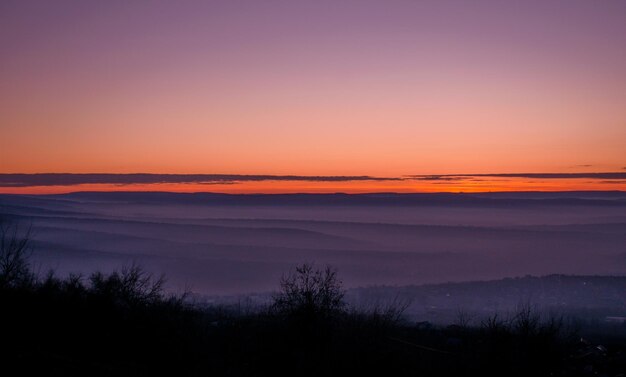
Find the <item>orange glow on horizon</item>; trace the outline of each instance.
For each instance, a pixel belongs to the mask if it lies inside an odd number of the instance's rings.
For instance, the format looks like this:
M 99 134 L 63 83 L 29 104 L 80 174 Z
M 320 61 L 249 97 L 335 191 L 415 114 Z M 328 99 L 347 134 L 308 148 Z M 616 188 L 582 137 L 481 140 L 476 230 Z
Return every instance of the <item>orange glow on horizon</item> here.
M 445 181 L 435 182 L 410 180 L 365 182 L 359 181 L 335 182 L 281 181 L 237 182 L 230 184 L 167 183 L 157 184 L 128 184 L 124 185 L 110 184 L 85 184 L 66 186 L 52 186 L 8 187 L 0 188 L 0 193 L 9 194 L 57 194 L 84 191 L 131 191 L 135 192 L 148 191 L 176 192 L 183 193 L 206 192 L 238 194 L 324 193 L 369 193 L 384 192 L 407 193 L 430 193 L 439 192 L 462 193 L 522 191 L 579 191 L 626 190 L 626 182 L 620 180 L 610 184 L 600 180 L 580 179 L 538 179 L 512 178 L 484 179 L 478 180 L 465 180 L 449 182 Z

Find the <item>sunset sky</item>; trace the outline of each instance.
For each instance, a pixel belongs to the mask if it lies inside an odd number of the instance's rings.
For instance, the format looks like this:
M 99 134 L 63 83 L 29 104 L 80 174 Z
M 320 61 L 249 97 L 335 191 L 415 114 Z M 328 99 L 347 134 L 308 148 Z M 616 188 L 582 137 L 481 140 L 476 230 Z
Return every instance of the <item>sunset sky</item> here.
M 0 192 L 46 193 L 85 190 L 149 190 L 245 192 L 305 192 L 575 190 L 626 190 L 626 1 L 367 1 L 44 1 L 0 1 L 0 174 Z M 114 178 L 127 173 L 232 175 L 231 179 L 197 178 L 155 179 L 144 182 Z M 19 173 L 111 173 L 103 179 L 72 180 L 69 174 L 46 182 L 7 174 Z M 248 179 L 248 175 L 264 175 L 264 179 Z

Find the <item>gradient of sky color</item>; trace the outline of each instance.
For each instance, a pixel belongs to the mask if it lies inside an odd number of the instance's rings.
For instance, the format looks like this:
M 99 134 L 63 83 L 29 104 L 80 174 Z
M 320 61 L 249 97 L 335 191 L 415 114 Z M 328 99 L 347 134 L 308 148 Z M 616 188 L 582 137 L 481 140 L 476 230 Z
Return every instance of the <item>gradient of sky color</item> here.
M 229 1 L 2 1 L 0 5 L 0 173 L 70 172 L 75 173 L 188 173 L 398 176 L 416 174 L 621 171 L 626 164 L 626 2 L 622 1 L 273 1 Z M 564 189 L 609 188 L 599 182 L 577 180 L 570 187 L 565 180 Z M 250 189 L 275 191 L 292 187 L 283 182 L 269 190 L 266 182 Z M 395 187 L 401 183 L 385 183 L 393 189 L 414 191 L 423 186 Z M 355 182 L 353 191 L 376 186 Z M 612 182 L 609 189 L 626 189 L 625 183 Z M 341 190 L 346 184 L 322 183 Z

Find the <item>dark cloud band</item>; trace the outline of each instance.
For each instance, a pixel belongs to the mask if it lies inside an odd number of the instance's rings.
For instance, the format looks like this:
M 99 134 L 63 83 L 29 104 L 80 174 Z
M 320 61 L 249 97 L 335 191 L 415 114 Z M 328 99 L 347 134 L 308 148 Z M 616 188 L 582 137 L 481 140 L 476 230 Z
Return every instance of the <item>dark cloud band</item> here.
M 423 181 L 446 181 L 465 180 L 477 177 L 500 178 L 517 178 L 540 179 L 592 179 L 615 180 L 621 180 L 626 179 L 626 172 L 594 172 L 590 173 L 506 173 L 484 174 L 456 174 L 434 175 L 414 175 L 406 176 L 406 178 Z
M 106 174 L 90 173 L 84 174 L 62 173 L 16 174 L 0 174 L 0 187 L 64 186 L 69 186 L 85 184 L 103 184 L 122 185 L 145 184 L 234 184 L 240 182 L 269 181 L 339 182 L 358 181 L 387 181 L 414 180 L 434 182 L 449 182 L 473 180 L 480 178 L 516 178 L 539 179 L 597 179 L 605 181 L 613 181 L 626 180 L 626 172 L 599 172 L 597 173 L 507 173 L 485 174 L 455 174 L 433 175 L 411 175 L 400 178 L 394 177 L 350 176 L 309 176 L 287 175 L 239 175 L 217 174 L 152 174 L 146 173 L 124 174 Z
M 145 173 L 129 174 L 82 174 L 60 173 L 42 173 L 40 174 L 0 174 L 0 187 L 60 186 L 67 186 L 85 184 L 112 184 L 117 185 L 174 183 L 187 184 L 229 184 L 250 181 L 299 181 L 322 182 L 365 181 L 378 181 L 399 180 L 399 178 L 388 178 L 365 176 L 307 176 L 285 175 L 234 175 L 212 174 L 149 174 Z

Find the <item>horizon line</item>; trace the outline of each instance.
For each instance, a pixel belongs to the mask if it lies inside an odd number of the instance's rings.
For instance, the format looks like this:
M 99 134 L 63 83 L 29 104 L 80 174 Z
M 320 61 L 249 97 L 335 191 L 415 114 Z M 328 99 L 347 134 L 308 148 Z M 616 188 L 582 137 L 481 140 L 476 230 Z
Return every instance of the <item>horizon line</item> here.
M 626 190 L 626 171 L 613 172 L 565 173 L 499 173 L 406 175 L 389 177 L 365 175 L 308 175 L 228 174 L 118 173 L 0 173 L 0 192 L 18 194 L 56 194 L 87 191 L 98 192 L 114 191 L 159 192 L 267 194 L 304 193 L 360 193 L 364 194 L 385 193 L 426 193 L 529 192 L 617 191 Z
M 401 195 L 405 196 L 414 195 L 465 195 L 488 194 L 548 194 L 601 193 L 617 193 L 626 194 L 626 190 L 559 190 L 555 191 L 537 190 L 521 190 L 499 191 L 480 191 L 466 192 L 462 191 L 410 192 L 379 191 L 363 192 L 346 192 L 342 191 L 332 192 L 289 192 L 279 193 L 255 192 L 233 193 L 210 191 L 196 191 L 192 192 L 178 191 L 146 190 L 147 191 L 102 190 L 98 191 L 94 190 L 83 190 L 59 193 L 4 193 L 0 192 L 0 195 L 5 196 L 17 195 L 20 196 L 57 196 L 79 194 L 173 194 L 186 195 L 207 194 L 225 196 L 257 196 L 261 195 L 268 196 L 309 195 L 344 195 L 348 196 L 371 195 Z

